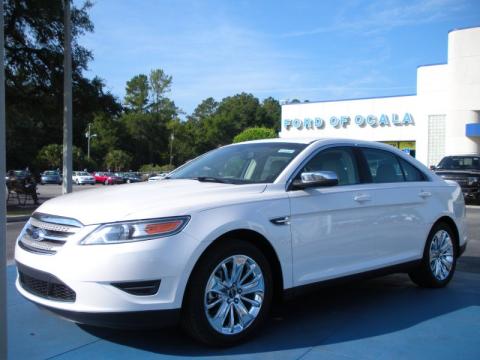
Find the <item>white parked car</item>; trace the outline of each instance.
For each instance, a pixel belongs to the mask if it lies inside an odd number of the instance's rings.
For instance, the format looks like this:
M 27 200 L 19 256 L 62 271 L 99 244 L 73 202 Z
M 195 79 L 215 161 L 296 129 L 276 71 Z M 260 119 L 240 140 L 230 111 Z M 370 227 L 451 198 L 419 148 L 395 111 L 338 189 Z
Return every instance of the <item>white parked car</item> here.
M 267 318 L 272 301 L 305 286 L 360 274 L 384 274 L 388 272 L 407 272 L 415 283 L 422 287 L 441 288 L 452 279 L 457 259 L 465 249 L 467 242 L 464 199 L 459 184 L 444 181 L 413 158 L 388 145 L 352 140 L 297 140 L 275 139 L 229 145 L 209 152 L 172 172 L 164 181 L 74 193 L 50 200 L 41 205 L 27 223 L 18 238 L 15 256 L 18 268 L 17 289 L 24 297 L 66 318 L 78 322 L 110 327 L 158 326 L 178 320 L 195 339 L 214 345 L 233 344 L 255 332 Z
M 148 182 L 154 182 L 165 179 L 165 177 L 169 174 L 167 173 L 162 173 L 154 176 L 152 176 L 148 178 Z
M 92 175 L 85 171 L 74 171 L 72 177 L 73 182 L 77 184 L 78 185 L 82 185 L 86 184 L 95 185 L 95 179 Z

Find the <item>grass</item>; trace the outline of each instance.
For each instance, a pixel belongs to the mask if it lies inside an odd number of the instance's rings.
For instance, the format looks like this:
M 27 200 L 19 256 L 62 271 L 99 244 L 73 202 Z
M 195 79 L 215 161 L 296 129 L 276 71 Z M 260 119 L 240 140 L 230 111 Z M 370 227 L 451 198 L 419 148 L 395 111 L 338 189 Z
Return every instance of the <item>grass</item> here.
M 7 216 L 18 216 L 27 215 L 31 215 L 34 209 L 16 209 L 8 210 L 7 208 Z

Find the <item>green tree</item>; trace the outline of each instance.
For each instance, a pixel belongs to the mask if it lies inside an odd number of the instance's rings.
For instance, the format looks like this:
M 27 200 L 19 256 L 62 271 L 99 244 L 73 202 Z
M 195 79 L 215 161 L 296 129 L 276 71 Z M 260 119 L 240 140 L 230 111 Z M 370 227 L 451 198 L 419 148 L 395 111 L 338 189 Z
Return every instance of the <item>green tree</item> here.
M 259 122 L 262 126 L 269 128 L 275 129 L 276 133 L 280 131 L 281 111 L 281 107 L 279 101 L 271 97 L 267 97 L 269 98 L 264 99 L 256 115 Z
M 62 163 L 62 153 L 63 149 L 62 145 L 58 144 L 50 144 L 43 147 L 40 151 L 38 155 L 38 160 L 49 168 L 53 169 L 61 167 Z
M 106 155 L 105 159 L 105 163 L 108 169 L 112 169 L 115 171 L 119 171 L 126 170 L 130 165 L 132 161 L 132 157 L 127 153 L 125 151 L 119 150 L 112 150 Z
M 267 128 L 261 127 L 256 127 L 254 128 L 248 128 L 244 130 L 239 134 L 234 137 L 233 142 L 235 143 L 253 140 L 267 139 L 272 138 L 276 138 L 277 136 L 275 130 Z
M 167 75 L 162 69 L 155 69 L 150 72 L 149 81 L 152 97 L 152 102 L 151 106 L 153 111 L 158 112 L 162 109 L 162 105 L 164 105 L 161 100 L 164 98 L 164 94 L 170 91 L 171 86 L 172 82 L 172 76 Z
M 90 146 L 91 150 L 91 156 L 97 163 L 101 164 L 109 151 L 112 150 L 121 148 L 123 143 L 128 141 L 128 139 L 124 125 L 120 119 L 109 116 L 104 113 L 96 115 L 91 125 L 91 133 L 97 135 L 91 138 Z M 87 129 L 84 129 L 83 133 L 87 133 Z
M 52 169 L 58 168 L 62 168 L 63 158 L 63 146 L 59 144 L 50 144 L 43 147 L 39 152 L 37 159 L 40 166 L 45 167 Z M 72 150 L 73 164 L 74 168 L 79 169 L 83 166 L 85 161 L 83 152 L 81 148 L 73 146 Z
M 44 1 L 6 0 L 4 4 L 5 14 L 5 49 L 7 158 L 8 166 L 13 168 L 26 166 L 35 167 L 34 161 L 42 146 L 62 142 L 63 77 L 63 0 Z M 83 130 L 88 122 L 93 118 L 93 113 L 101 111 L 114 115 L 120 111 L 120 106 L 111 94 L 103 90 L 104 85 L 98 78 L 88 79 L 82 75 L 92 57 L 92 53 L 78 42 L 79 37 L 88 32 L 92 32 L 94 28 L 88 14 L 93 2 L 79 0 L 72 4 L 72 53 L 74 124 L 73 140 L 75 144 L 84 144 Z
M 135 112 L 145 112 L 146 107 L 148 103 L 149 92 L 150 88 L 147 76 L 143 74 L 140 74 L 135 76 L 130 80 L 126 84 L 126 94 L 124 100 L 127 107 L 131 110 Z
M 169 132 L 167 129 L 167 123 L 172 119 L 160 113 L 130 113 L 122 115 L 121 120 L 126 131 L 128 140 L 122 144 L 122 149 L 133 155 L 133 166 L 138 167 L 143 164 L 148 163 L 168 163 L 168 157 Z

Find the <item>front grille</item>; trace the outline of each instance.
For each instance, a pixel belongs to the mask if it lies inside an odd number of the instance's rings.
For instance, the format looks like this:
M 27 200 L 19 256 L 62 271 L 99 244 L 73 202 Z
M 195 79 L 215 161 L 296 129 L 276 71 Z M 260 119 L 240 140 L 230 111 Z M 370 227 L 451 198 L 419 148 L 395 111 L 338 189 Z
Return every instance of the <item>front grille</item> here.
M 52 255 L 56 253 L 60 247 L 62 247 L 70 237 L 74 235 L 81 229 L 82 225 L 75 220 L 60 217 L 56 217 L 42 214 L 34 214 L 30 220 L 23 234 L 19 240 L 19 246 L 28 251 L 39 254 L 45 254 Z
M 76 299 L 76 293 L 69 287 L 57 278 L 51 274 L 27 267 L 27 266 L 17 263 L 20 283 L 25 290 L 37 296 L 51 300 L 67 302 L 74 302 Z

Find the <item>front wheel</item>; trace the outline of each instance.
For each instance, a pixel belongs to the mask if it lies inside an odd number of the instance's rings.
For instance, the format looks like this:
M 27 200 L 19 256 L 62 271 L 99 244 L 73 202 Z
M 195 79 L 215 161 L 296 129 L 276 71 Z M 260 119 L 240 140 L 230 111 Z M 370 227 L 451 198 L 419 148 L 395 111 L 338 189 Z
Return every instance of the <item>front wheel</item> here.
M 446 286 L 453 276 L 456 266 L 457 252 L 455 244 L 455 237 L 450 227 L 446 224 L 440 223 L 433 227 L 429 235 L 425 246 L 424 253 L 421 264 L 415 269 L 409 273 L 411 280 L 421 287 L 438 288 Z
M 270 266 L 264 254 L 256 247 L 248 242 L 234 239 L 229 239 L 204 255 L 193 271 L 185 296 L 182 319 L 184 329 L 197 340 L 210 345 L 219 346 L 228 346 L 239 342 L 250 336 L 261 326 L 268 314 L 272 300 L 273 284 Z

